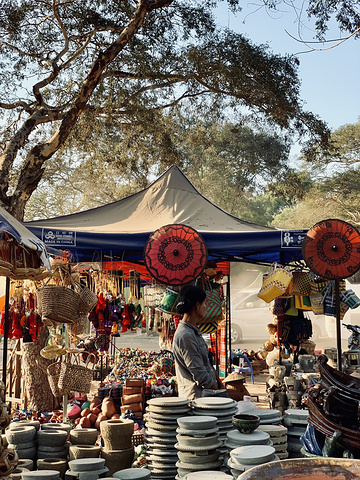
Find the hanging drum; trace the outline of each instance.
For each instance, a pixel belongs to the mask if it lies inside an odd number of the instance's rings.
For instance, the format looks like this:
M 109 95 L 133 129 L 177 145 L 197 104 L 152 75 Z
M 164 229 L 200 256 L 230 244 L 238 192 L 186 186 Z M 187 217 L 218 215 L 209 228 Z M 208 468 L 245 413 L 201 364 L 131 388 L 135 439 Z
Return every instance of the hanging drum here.
M 177 312 L 176 311 L 176 306 L 178 302 L 178 298 L 179 296 L 178 292 L 175 291 L 170 289 L 171 288 L 166 288 L 166 290 L 164 294 L 160 304 L 158 305 L 157 309 L 163 312 L 172 314 Z

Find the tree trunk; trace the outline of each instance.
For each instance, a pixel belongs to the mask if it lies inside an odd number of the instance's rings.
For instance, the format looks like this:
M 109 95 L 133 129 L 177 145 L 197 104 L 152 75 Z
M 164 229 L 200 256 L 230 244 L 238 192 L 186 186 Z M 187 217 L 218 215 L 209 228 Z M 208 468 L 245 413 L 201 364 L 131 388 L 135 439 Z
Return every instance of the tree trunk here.
M 52 411 L 54 398 L 48 382 L 46 370 L 51 361 L 44 358 L 40 355 L 40 351 L 45 345 L 49 332 L 47 327 L 42 327 L 39 336 L 38 341 L 34 342 L 24 343 L 22 347 L 23 353 L 22 361 L 23 363 L 22 368 L 25 384 L 26 392 L 28 399 L 28 408 L 45 412 Z

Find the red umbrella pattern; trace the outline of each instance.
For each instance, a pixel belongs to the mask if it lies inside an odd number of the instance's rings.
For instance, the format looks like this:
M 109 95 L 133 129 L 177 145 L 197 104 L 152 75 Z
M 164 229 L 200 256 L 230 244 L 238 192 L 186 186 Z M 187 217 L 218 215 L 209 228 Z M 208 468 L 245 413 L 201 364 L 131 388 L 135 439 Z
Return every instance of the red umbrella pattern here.
M 170 224 L 162 227 L 155 231 L 149 238 L 145 246 L 144 255 L 145 264 L 149 272 L 155 280 L 161 283 L 174 286 L 184 285 L 194 280 L 202 271 L 206 265 L 207 261 L 207 249 L 204 241 L 201 235 L 195 230 L 189 226 L 178 224 Z
M 353 226 L 348 223 L 341 220 L 331 219 L 327 219 L 315 224 L 307 233 L 302 245 L 303 258 L 310 269 L 320 276 L 329 279 L 342 279 L 352 276 L 360 267 L 360 234 Z

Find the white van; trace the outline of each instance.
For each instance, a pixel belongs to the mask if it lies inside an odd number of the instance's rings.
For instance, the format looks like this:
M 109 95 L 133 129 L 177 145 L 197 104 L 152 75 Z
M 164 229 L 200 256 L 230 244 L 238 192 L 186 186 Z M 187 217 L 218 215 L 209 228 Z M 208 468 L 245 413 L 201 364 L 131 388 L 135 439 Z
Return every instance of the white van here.
M 260 299 L 257 295 L 261 286 L 263 273 L 270 269 L 266 268 L 244 264 L 231 263 L 231 294 L 230 298 L 231 312 L 231 343 L 235 345 L 244 341 L 258 340 L 263 342 L 269 339 L 269 335 L 266 329 L 267 324 L 272 323 L 273 319 L 270 309 L 270 304 Z M 313 333 L 312 340 L 317 341 L 322 338 L 330 338 L 335 346 L 336 340 L 336 321 L 335 317 L 322 315 L 314 315 L 313 312 L 306 312 L 312 322 Z M 360 325 L 360 307 L 353 310 L 349 309 L 341 323 L 345 324 Z M 347 282 L 347 288 L 352 288 L 360 299 L 360 284 L 351 284 Z M 351 334 L 346 328 L 342 326 L 342 336 L 346 338 Z
M 231 340 L 232 344 L 237 344 L 244 340 L 258 340 L 265 341 L 269 339 L 269 335 L 266 329 L 266 325 L 273 322 L 273 317 L 270 311 L 270 305 L 257 296 L 258 290 L 249 293 L 239 292 L 235 297 L 235 299 L 231 298 Z M 322 337 L 335 337 L 335 318 L 322 315 L 315 315 L 311 312 L 306 312 L 312 321 L 313 335 L 312 339 L 315 341 Z M 244 297 L 239 299 L 242 295 Z

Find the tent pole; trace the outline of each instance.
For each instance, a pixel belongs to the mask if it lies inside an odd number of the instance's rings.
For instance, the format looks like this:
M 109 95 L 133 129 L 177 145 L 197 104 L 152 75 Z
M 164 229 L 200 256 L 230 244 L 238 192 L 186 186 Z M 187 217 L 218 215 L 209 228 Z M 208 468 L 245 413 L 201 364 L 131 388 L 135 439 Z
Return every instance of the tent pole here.
M 230 371 L 231 374 L 231 364 L 227 363 L 229 362 L 229 358 L 231 358 L 231 307 L 230 280 L 230 268 L 229 271 L 227 281 L 227 296 L 226 314 L 228 321 L 226 324 L 228 328 L 225 337 L 225 343 L 229 338 L 229 350 L 225 344 L 226 350 L 226 364 L 225 377 L 227 376 Z
M 63 395 L 63 423 L 66 423 L 68 416 L 67 418 L 68 410 L 67 412 L 68 402 L 68 395 Z M 65 347 L 68 348 L 69 348 L 70 345 L 69 338 L 68 330 L 65 323 L 64 325 L 63 323 L 63 327 L 65 331 Z
M 3 350 L 3 375 L 2 379 L 6 390 L 6 385 L 7 363 L 8 338 L 9 324 L 9 310 L 10 288 L 10 278 L 6 277 L 5 303 L 4 322 L 4 327 Z
M 335 282 L 335 305 L 336 321 L 336 325 L 337 347 L 337 366 L 339 371 L 342 371 L 342 362 L 341 335 L 341 331 L 340 308 L 340 284 L 338 279 L 336 279 Z

